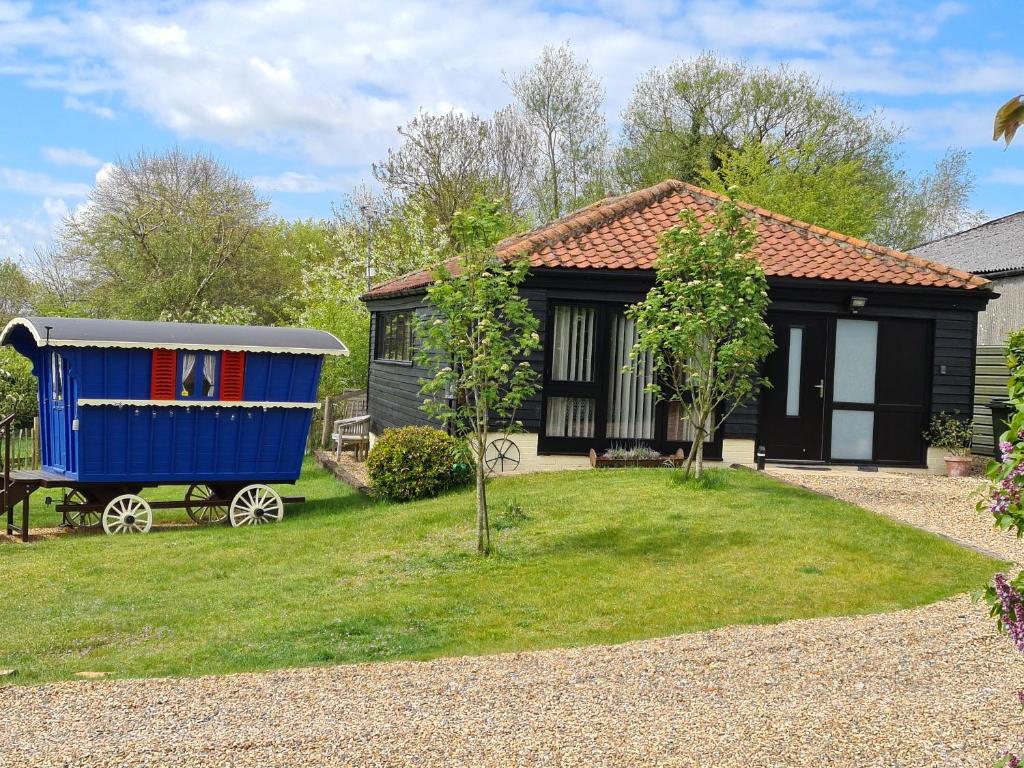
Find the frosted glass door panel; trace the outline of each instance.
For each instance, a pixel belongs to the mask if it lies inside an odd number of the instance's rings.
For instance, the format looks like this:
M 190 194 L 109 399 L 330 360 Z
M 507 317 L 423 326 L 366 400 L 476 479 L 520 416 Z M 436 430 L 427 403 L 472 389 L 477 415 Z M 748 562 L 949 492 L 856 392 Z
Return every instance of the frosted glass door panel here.
M 803 337 L 803 327 L 790 327 L 787 382 L 786 416 L 800 416 L 800 395 Z
M 878 325 L 877 321 L 870 321 L 841 319 L 837 321 L 836 332 L 835 367 L 833 401 L 870 404 L 875 402 L 875 389 Z
M 874 412 L 868 411 L 834 410 L 832 421 L 831 458 L 843 460 L 871 460 L 873 456 L 873 440 Z

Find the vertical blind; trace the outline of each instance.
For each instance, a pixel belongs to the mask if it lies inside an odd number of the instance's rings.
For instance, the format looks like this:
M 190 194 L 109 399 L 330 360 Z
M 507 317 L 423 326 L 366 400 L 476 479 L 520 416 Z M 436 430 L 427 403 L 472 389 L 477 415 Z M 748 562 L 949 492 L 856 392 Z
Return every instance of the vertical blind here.
M 565 306 L 556 306 L 555 311 L 553 342 L 552 379 L 558 381 L 593 382 L 594 364 L 595 309 L 591 307 Z
M 620 313 L 613 315 L 611 325 L 607 430 L 607 437 L 618 439 L 654 439 L 655 407 L 654 396 L 645 389 L 654 381 L 654 368 L 651 354 L 645 353 L 637 359 L 635 366 L 624 372 L 624 367 L 631 364 L 630 353 L 637 340 L 635 321 Z

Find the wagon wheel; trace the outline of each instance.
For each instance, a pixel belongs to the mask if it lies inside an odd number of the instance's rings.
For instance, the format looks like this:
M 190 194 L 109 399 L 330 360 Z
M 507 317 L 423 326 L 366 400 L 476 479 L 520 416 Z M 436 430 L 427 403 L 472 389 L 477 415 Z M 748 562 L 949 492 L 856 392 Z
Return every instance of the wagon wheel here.
M 85 510 L 73 509 L 65 512 L 66 519 L 73 528 L 91 529 L 99 527 L 102 523 L 102 512 L 98 510 Z M 63 504 L 84 505 L 97 502 L 96 500 L 79 489 L 73 489 L 65 494 Z
M 283 503 L 281 497 L 275 490 L 264 484 L 253 484 L 245 487 L 236 494 L 230 505 L 229 516 L 232 527 L 237 527 L 245 525 L 256 525 L 273 522 L 279 522 L 283 516 Z
M 484 461 L 489 473 L 513 471 L 518 468 L 521 458 L 520 450 L 513 440 L 506 438 L 498 438 L 488 444 L 484 454 Z
M 131 493 L 118 496 L 108 503 L 102 515 L 102 524 L 105 532 L 110 535 L 120 533 L 145 533 L 149 531 L 152 525 L 152 512 L 148 503 L 140 496 Z
M 185 498 L 185 505 L 187 513 L 192 520 L 200 525 L 222 523 L 228 519 L 229 513 L 226 505 L 207 506 L 203 505 L 194 505 L 189 502 L 198 501 L 200 502 L 218 498 L 219 494 L 216 490 L 205 484 L 193 484 L 188 488 Z

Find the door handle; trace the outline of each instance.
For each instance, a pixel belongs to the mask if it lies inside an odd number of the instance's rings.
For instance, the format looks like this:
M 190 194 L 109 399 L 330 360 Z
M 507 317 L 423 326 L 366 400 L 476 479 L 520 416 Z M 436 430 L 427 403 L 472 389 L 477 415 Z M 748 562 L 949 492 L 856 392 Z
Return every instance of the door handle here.
M 813 386 L 818 390 L 820 399 L 824 399 L 825 380 L 821 379 L 819 383 Z

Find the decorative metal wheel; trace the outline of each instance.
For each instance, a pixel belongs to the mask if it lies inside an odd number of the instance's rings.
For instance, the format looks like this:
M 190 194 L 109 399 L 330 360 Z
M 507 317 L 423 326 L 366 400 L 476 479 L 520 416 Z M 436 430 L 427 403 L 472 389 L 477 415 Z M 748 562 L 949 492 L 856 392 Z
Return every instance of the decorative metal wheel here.
M 218 493 L 208 485 L 202 484 L 194 484 L 189 487 L 185 496 L 185 508 L 190 518 L 199 525 L 223 523 L 229 518 L 229 512 L 227 505 L 197 505 L 189 502 L 202 502 L 218 498 Z
M 102 512 L 98 510 L 86 510 L 72 509 L 65 513 L 66 519 L 73 528 L 93 529 L 102 525 Z M 78 489 L 73 489 L 65 494 L 63 504 L 83 505 L 96 502 L 96 500 L 88 496 L 82 491 Z
M 518 468 L 521 460 L 520 450 L 513 440 L 506 438 L 498 438 L 489 443 L 484 454 L 484 461 L 489 473 L 496 473 L 511 472 Z
M 279 494 L 272 488 L 263 484 L 252 484 L 244 488 L 237 493 L 231 503 L 228 517 L 233 528 L 245 525 L 256 525 L 280 521 L 283 516 L 283 503 Z
M 148 503 L 140 496 L 131 493 L 118 496 L 108 503 L 102 515 L 102 524 L 105 532 L 109 535 L 124 533 L 145 533 L 149 531 L 152 525 L 152 511 Z

